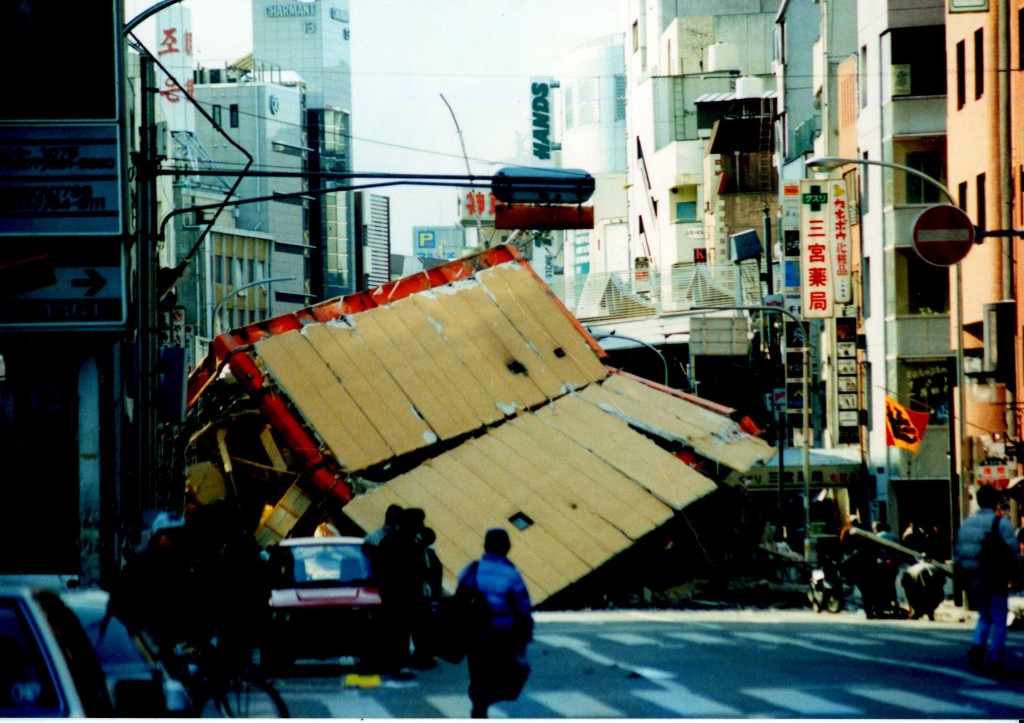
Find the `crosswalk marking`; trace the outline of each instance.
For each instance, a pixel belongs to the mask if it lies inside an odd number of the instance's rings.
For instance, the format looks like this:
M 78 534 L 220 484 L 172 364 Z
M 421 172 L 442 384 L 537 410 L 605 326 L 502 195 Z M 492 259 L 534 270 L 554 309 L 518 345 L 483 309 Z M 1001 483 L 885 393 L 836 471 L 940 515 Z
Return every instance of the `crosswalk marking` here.
M 755 688 L 740 690 L 743 694 L 760 699 L 778 707 L 792 710 L 802 715 L 843 716 L 863 716 L 864 710 L 828 700 L 812 694 L 793 688 Z
M 623 713 L 611 707 L 588 695 L 575 691 L 548 691 L 528 694 L 530 698 L 540 703 L 555 712 L 563 716 L 573 718 L 596 718 L 625 717 Z
M 882 703 L 914 711 L 918 713 L 930 715 L 977 715 L 982 712 L 972 706 L 952 703 L 905 690 L 894 688 L 878 688 L 862 686 L 848 688 L 851 693 Z
M 719 645 L 734 645 L 735 641 L 724 637 L 696 631 L 690 632 L 676 632 L 668 633 L 667 637 L 696 644 Z
M 693 693 L 683 686 L 675 686 L 665 690 L 638 690 L 633 694 L 637 697 L 643 699 L 683 717 L 741 717 L 741 711 L 709 698 Z
M 890 642 L 896 642 L 902 644 L 909 644 L 922 646 L 945 647 L 949 645 L 948 641 L 935 640 L 929 636 L 920 634 L 904 634 L 892 632 L 871 632 L 870 637 Z
M 629 633 L 611 633 L 609 634 L 600 634 L 598 637 L 620 644 L 633 646 L 637 645 L 658 646 L 660 641 L 654 638 L 637 634 Z
M 962 695 L 1003 706 L 1016 708 L 1019 710 L 1024 710 L 1024 694 L 1008 690 L 992 689 L 985 690 L 977 689 L 963 689 L 958 692 Z
M 471 713 L 471 705 L 467 695 L 428 695 L 424 699 L 446 718 L 469 718 Z M 492 718 L 508 718 L 507 714 L 498 706 L 491 706 L 488 711 L 488 716 Z M 396 717 L 389 715 L 383 717 Z
M 825 642 L 834 643 L 843 645 L 864 646 L 881 645 L 880 641 L 868 639 L 861 637 L 855 637 L 851 635 L 843 635 L 832 633 L 806 633 L 801 636 Z
M 783 645 L 793 643 L 793 639 L 785 636 L 759 632 L 738 632 L 736 636 L 757 642 L 778 645 Z
M 325 696 L 320 699 L 330 712 L 330 718 L 375 719 L 391 718 L 391 715 L 387 708 L 368 694 L 364 694 L 360 691 L 354 691 L 341 695 Z

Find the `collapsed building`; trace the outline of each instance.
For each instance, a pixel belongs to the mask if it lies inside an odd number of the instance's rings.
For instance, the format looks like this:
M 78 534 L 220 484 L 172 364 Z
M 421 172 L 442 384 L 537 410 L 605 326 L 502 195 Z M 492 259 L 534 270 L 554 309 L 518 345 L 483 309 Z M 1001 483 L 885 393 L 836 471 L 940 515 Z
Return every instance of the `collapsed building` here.
M 511 559 L 520 569 L 537 606 L 589 603 L 602 586 L 621 587 L 613 571 L 636 577 L 638 569 L 670 586 L 684 573 L 651 570 L 694 554 L 713 557 L 691 511 L 715 493 L 736 494 L 723 480 L 773 456 L 774 448 L 743 430 L 727 408 L 605 366 L 604 352 L 513 247 L 501 246 L 362 292 L 227 332 L 211 342 L 209 355 L 188 380 L 187 488 L 200 505 L 228 497 L 248 512 L 255 537 L 264 547 L 292 535 L 309 534 L 325 520 L 344 533 L 363 535 L 379 526 L 390 503 L 424 509 L 449 590 L 463 566 L 479 556 L 485 530 L 503 525 L 512 535 Z M 636 564 L 638 549 L 647 561 L 653 565 Z M 758 527 L 751 546 L 761 541 Z M 736 513 L 735 499 L 725 504 Z

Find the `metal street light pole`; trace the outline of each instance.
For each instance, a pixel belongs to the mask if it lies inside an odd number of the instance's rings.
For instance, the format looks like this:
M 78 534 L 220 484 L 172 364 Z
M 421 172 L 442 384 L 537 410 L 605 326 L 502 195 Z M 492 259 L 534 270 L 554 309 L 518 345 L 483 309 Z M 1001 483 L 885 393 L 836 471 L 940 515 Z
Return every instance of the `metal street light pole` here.
M 664 385 L 669 387 L 669 369 L 667 361 L 662 351 L 650 344 L 639 339 L 632 337 L 623 335 L 616 332 L 596 334 L 588 329 L 588 331 L 598 341 L 605 339 L 620 339 L 638 344 L 646 347 L 655 352 L 661 360 L 664 370 Z
M 809 426 L 810 409 L 809 404 L 810 346 L 809 327 L 805 321 L 783 307 L 750 305 L 752 306 L 692 306 L 689 310 L 702 312 L 728 310 L 741 310 L 783 314 L 798 324 L 804 337 L 803 347 L 802 408 L 802 446 L 803 454 L 802 467 L 804 502 L 804 559 L 808 560 L 810 556 L 810 431 Z M 785 483 L 780 478 L 780 486 Z M 785 451 L 780 450 L 780 456 Z
M 951 519 L 955 524 L 951 532 L 955 534 L 955 526 L 962 520 L 964 504 L 964 482 L 966 478 L 964 445 L 966 438 L 966 403 L 964 358 L 962 280 L 961 261 L 956 261 L 955 266 L 957 329 L 956 360 L 959 413 L 958 462 L 958 502 L 960 519 Z M 957 201 L 947 187 L 931 176 L 918 170 L 902 164 L 870 159 L 823 156 L 809 159 L 804 163 L 808 170 L 820 172 L 829 172 L 847 165 L 873 165 L 900 171 L 920 178 L 940 190 L 953 206 L 960 207 Z M 958 510 L 951 510 L 951 518 L 955 518 Z
M 267 284 L 269 294 L 269 286 L 271 283 L 295 280 L 299 277 L 291 276 L 285 277 L 275 277 L 258 280 L 240 286 L 234 289 L 219 300 L 215 306 L 213 312 L 213 318 L 214 330 L 219 332 L 219 327 L 221 326 L 219 314 L 222 307 L 227 300 L 243 291 L 256 286 Z

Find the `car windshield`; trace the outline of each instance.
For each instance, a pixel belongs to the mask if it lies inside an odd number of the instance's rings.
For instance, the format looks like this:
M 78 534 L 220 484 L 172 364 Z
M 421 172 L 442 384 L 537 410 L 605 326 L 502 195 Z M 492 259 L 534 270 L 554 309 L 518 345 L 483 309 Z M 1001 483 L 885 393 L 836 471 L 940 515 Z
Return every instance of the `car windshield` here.
M 22 611 L 13 600 L 0 600 L 0 685 L 0 716 L 45 715 L 61 715 L 60 702 L 49 667 L 43 657 L 38 640 L 32 631 Z
M 342 584 L 357 584 L 367 581 L 370 577 L 368 561 L 359 546 L 327 545 L 309 545 L 282 548 L 282 552 L 291 559 L 286 561 L 284 582 L 298 586 L 330 586 Z

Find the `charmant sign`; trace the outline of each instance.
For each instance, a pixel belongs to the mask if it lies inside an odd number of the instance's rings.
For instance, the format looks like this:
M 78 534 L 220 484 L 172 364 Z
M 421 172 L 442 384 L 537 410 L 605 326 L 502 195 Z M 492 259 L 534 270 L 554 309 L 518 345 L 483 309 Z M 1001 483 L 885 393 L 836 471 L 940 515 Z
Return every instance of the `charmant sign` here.
M 273 18 L 314 17 L 316 14 L 316 5 L 313 3 L 296 3 L 294 4 L 280 4 L 270 5 L 265 8 L 266 17 Z

